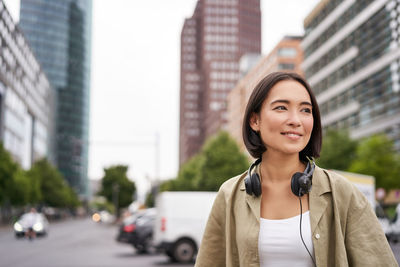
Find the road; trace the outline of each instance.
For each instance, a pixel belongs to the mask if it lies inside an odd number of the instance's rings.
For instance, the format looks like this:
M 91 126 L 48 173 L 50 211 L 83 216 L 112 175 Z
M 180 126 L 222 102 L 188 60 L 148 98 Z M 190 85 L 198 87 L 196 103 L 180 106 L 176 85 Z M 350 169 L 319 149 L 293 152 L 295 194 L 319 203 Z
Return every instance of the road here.
M 167 257 L 161 254 L 157 255 L 141 255 L 136 253 L 134 249 L 130 245 L 120 244 L 115 241 L 115 237 L 117 233 L 117 227 L 109 225 L 99 224 L 95 223 L 88 219 L 81 219 L 51 224 L 50 232 L 48 236 L 43 238 L 38 238 L 33 241 L 23 239 L 19 240 L 15 239 L 11 228 L 4 228 L 0 229 L 0 266 L 3 267 L 109 267 L 142 267 L 153 266 L 184 267 L 192 266 L 195 264 L 181 264 L 171 263 Z
M 88 219 L 81 219 L 52 224 L 49 235 L 43 238 L 38 238 L 34 241 L 30 241 L 25 239 L 19 240 L 15 239 L 11 228 L 0 228 L 0 267 L 116 267 L 145 267 L 149 266 L 186 267 L 193 266 L 193 264 L 181 264 L 171 263 L 167 257 L 161 254 L 157 255 L 143 255 L 137 254 L 131 246 L 115 242 L 115 237 L 117 233 L 117 227 L 109 225 L 95 223 Z M 392 244 L 392 248 L 397 259 L 400 263 L 400 242 L 396 245 Z

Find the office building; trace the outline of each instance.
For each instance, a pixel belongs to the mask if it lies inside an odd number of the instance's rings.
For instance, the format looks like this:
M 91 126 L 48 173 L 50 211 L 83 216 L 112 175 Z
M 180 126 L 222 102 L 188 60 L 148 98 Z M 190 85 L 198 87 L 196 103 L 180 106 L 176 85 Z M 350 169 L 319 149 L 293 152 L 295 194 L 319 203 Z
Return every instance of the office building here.
M 242 135 L 242 128 L 243 118 L 248 100 L 253 90 L 260 80 L 270 73 L 278 71 L 298 72 L 301 76 L 303 73 L 300 67 L 303 59 L 303 51 L 300 45 L 302 38 L 301 36 L 285 36 L 272 50 L 268 55 L 263 57 L 250 69 L 242 69 L 241 73 L 245 74 L 237 83 L 233 90 L 228 94 L 227 107 L 227 113 L 228 119 L 227 130 L 239 145 L 242 151 L 248 153 L 244 145 Z M 242 57 L 241 63 L 248 61 L 247 55 Z
M 239 61 L 242 55 L 249 53 L 261 53 L 261 16 L 259 0 L 199 0 L 192 17 L 185 20 L 181 36 L 181 79 L 180 102 L 180 165 L 197 153 L 206 139 L 214 134 L 219 130 L 226 128 L 227 120 L 226 102 L 227 96 L 234 86 L 239 78 Z
M 88 179 L 87 175 L 88 163 L 88 132 L 90 84 L 91 38 L 91 20 L 92 4 L 91 0 L 21 0 L 20 26 L 31 47 L 48 77 L 52 86 L 55 90 L 57 100 L 55 150 L 57 166 L 68 182 L 81 197 L 88 197 Z
M 2 0 L 0 0 L 0 139 L 4 146 L 11 154 L 14 160 L 20 164 L 24 169 L 29 169 L 34 161 L 46 157 L 50 160 L 54 159 L 51 153 L 52 136 L 54 127 L 53 123 L 54 103 L 54 94 L 47 78 L 31 50 L 19 28 L 14 22 Z
M 400 94 L 399 75 L 400 53 L 399 39 L 400 33 L 400 1 L 372 0 L 364 0 L 360 1 L 350 0 L 332 0 L 330 1 L 321 1 L 305 19 L 304 24 L 306 34 L 302 44 L 305 53 L 305 57 L 302 67 L 316 95 L 322 115 L 322 122 L 324 129 L 349 129 L 352 137 L 357 139 L 379 133 L 385 133 L 395 141 L 396 148 L 400 151 Z

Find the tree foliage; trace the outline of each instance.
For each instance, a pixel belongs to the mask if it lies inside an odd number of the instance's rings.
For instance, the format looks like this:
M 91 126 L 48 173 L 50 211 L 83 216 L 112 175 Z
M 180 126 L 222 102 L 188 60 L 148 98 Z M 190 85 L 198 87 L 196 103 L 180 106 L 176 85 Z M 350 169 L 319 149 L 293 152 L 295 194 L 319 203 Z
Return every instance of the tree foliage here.
M 1 204 L 5 204 L 6 202 L 10 203 L 10 197 L 12 193 L 12 189 L 14 186 L 14 177 L 18 169 L 18 166 L 13 160 L 10 153 L 3 147 L 2 143 L 0 143 L 0 197 L 1 195 L 0 202 Z
M 36 203 L 39 202 L 46 205 L 54 207 L 75 207 L 79 205 L 79 201 L 77 196 L 74 190 L 67 184 L 59 170 L 52 165 L 47 159 L 42 159 L 34 163 L 32 167 L 27 173 L 31 182 L 32 187 L 30 192 L 29 192 L 32 203 Z
M 102 188 L 99 195 L 104 196 L 110 203 L 115 203 L 117 197 L 118 202 L 117 211 L 119 215 L 119 209 L 128 206 L 133 200 L 133 194 L 135 193 L 136 189 L 135 183 L 129 180 L 127 176 L 128 166 L 122 165 L 116 165 L 104 169 L 105 174 L 101 181 Z
M 160 191 L 217 191 L 223 182 L 229 178 L 239 174 L 248 168 L 248 161 L 246 156 L 242 153 L 234 140 L 230 137 L 228 133 L 222 131 L 215 136 L 209 139 L 202 148 L 201 152 L 193 157 L 181 166 L 176 179 L 170 180 L 163 183 L 160 187 Z
M 323 139 L 323 144 L 320 157 L 317 161 L 317 163 L 320 167 L 328 169 L 347 170 L 350 166 L 351 162 L 355 159 L 357 147 L 358 142 L 351 139 L 347 131 L 339 131 L 329 130 L 325 135 Z
M 221 131 L 218 135 L 208 140 L 202 148 L 202 158 L 197 182 L 198 190 L 205 191 L 217 191 L 222 184 L 226 180 L 243 172 L 248 168 L 248 161 L 245 155 L 241 153 L 239 148 L 235 141 L 231 138 L 227 132 Z
M 32 190 L 30 181 L 26 174 L 26 172 L 24 171 L 18 166 L 13 176 L 13 180 L 8 189 L 10 203 L 14 206 L 23 206 L 29 203 L 32 203 L 29 194 Z
M 45 159 L 40 160 L 34 163 L 29 171 L 24 171 L 12 158 L 11 154 L 5 150 L 0 142 L 0 204 L 4 205 L 19 206 L 23 206 L 29 204 L 42 204 L 54 207 L 75 207 L 80 204 L 77 195 L 68 185 L 63 178 L 60 172 Z
M 145 202 L 145 206 L 148 208 L 153 208 L 155 206 L 155 202 L 154 195 L 152 192 L 150 192 L 146 195 Z
M 10 205 L 15 206 L 22 206 L 32 202 L 29 193 L 32 189 L 33 191 L 31 182 L 27 176 L 25 171 L 13 160 L 11 154 L 5 149 L 1 143 L 0 144 L 0 204 Z
M 394 150 L 393 142 L 384 135 L 375 135 L 361 141 L 357 149 L 356 158 L 351 164 L 349 171 L 354 172 L 361 173 L 374 176 L 376 179 L 376 187 L 382 187 L 386 189 L 395 188 L 400 188 L 400 170 L 399 155 Z
M 178 175 L 176 179 L 168 180 L 162 184 L 160 190 L 163 191 L 196 191 L 197 189 L 196 181 L 200 173 L 200 165 L 202 162 L 202 156 L 203 155 L 199 154 L 194 156 L 181 166 L 179 170 Z

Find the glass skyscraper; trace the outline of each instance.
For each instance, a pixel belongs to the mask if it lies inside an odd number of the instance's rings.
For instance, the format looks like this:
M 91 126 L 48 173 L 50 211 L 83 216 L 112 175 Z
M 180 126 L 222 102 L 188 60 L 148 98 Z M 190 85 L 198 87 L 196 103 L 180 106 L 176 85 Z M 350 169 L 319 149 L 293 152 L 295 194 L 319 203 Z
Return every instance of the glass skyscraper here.
M 57 166 L 71 186 L 83 197 L 88 197 L 88 179 L 87 175 L 88 165 L 88 130 L 90 86 L 91 38 L 92 0 L 21 0 L 20 23 L 19 25 L 41 65 L 48 77 L 52 86 L 56 91 L 56 133 L 54 146 Z

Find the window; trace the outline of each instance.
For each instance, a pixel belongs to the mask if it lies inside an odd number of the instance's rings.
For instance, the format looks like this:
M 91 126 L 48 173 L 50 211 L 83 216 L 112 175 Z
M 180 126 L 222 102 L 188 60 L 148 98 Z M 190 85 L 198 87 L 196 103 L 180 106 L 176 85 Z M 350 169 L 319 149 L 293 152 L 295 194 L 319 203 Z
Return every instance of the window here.
M 295 57 L 297 54 L 297 52 L 295 48 L 289 47 L 283 47 L 285 48 L 280 48 L 278 51 L 278 55 L 282 57 Z
M 295 68 L 295 64 L 291 63 L 281 63 L 278 65 L 278 69 L 281 70 L 294 70 Z

